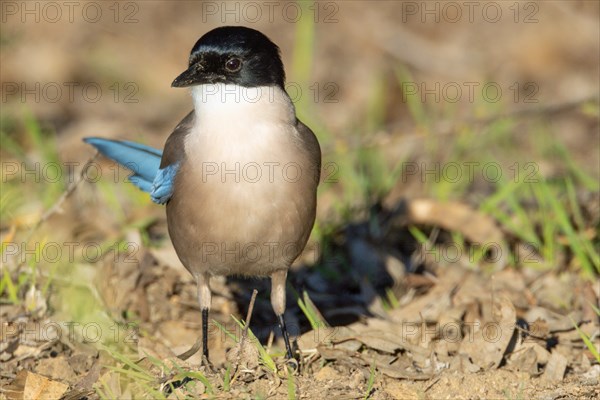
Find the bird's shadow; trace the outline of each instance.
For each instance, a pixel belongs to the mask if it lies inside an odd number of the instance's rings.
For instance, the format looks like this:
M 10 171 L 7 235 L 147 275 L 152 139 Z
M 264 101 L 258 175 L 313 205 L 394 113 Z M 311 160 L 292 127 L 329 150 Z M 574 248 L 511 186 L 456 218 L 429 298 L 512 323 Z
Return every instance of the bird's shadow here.
M 392 209 L 386 209 L 378 203 L 371 207 L 363 219 L 341 226 L 325 237 L 316 245 L 307 245 L 310 254 L 315 254 L 314 259 L 293 266 L 288 273 L 286 323 L 290 336 L 295 337 L 314 329 L 299 305 L 299 301 L 312 302 L 327 324 L 332 327 L 348 325 L 365 317 L 374 316 L 384 313 L 385 301 L 390 292 L 399 297 L 404 293 L 403 278 L 408 272 L 415 272 L 420 268 L 411 256 L 419 245 L 406 228 L 405 203 L 401 201 Z M 255 303 L 250 326 L 258 339 L 264 343 L 272 332 L 280 335 L 275 315 L 270 304 L 271 279 L 229 277 L 227 281 L 241 315 L 246 313 L 253 289 L 258 289 L 258 295 Z

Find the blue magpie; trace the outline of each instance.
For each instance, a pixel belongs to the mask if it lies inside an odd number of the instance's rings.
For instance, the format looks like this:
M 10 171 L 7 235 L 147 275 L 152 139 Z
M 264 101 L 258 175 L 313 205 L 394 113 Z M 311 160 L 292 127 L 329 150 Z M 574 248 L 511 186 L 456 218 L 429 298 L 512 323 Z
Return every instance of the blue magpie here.
M 317 187 L 320 179 L 321 157 L 320 146 L 313 132 L 296 117 L 294 106 L 284 87 L 285 74 L 278 47 L 262 33 L 251 28 L 226 26 L 209 31 L 196 42 L 191 51 L 188 68 L 172 82 L 172 87 L 190 87 L 194 108 L 176 127 L 168 138 L 162 151 L 138 143 L 92 137 L 83 139 L 104 155 L 131 170 L 130 181 L 151 196 L 154 203 L 165 204 L 169 234 L 179 259 L 195 278 L 202 315 L 202 347 L 204 359 L 208 362 L 208 316 L 211 302 L 210 277 L 216 275 L 268 276 L 272 279 L 271 302 L 284 338 L 287 358 L 293 357 L 284 317 L 286 302 L 286 280 L 289 267 L 305 247 L 315 220 Z

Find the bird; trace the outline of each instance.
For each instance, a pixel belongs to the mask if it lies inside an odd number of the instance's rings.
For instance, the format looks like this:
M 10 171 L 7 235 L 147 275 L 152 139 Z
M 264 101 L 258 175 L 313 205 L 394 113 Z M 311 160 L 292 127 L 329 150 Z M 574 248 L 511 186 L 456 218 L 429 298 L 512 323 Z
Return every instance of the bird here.
M 174 79 L 171 87 L 190 89 L 194 109 L 182 119 L 167 139 L 162 150 L 135 142 L 87 136 L 84 140 L 105 156 L 132 171 L 129 181 L 150 195 L 153 202 L 165 205 L 168 232 L 178 258 L 195 279 L 202 320 L 202 359 L 209 363 L 208 322 L 211 300 L 210 278 L 216 276 L 271 277 L 271 303 L 285 343 L 287 360 L 294 358 L 284 317 L 286 306 L 286 281 L 289 268 L 305 247 L 315 222 L 321 165 L 321 150 L 317 138 L 311 129 L 297 118 L 294 104 L 285 89 L 285 72 L 279 47 L 260 31 L 241 26 L 222 26 L 209 31 L 200 37 L 191 50 L 187 69 Z

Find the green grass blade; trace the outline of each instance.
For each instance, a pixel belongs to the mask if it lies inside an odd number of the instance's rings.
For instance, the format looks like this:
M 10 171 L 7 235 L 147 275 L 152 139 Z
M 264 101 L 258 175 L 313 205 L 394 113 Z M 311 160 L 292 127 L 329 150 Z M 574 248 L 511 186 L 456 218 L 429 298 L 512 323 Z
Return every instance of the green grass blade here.
M 600 363 L 600 354 L 597 349 L 595 345 L 591 340 L 586 334 L 586 333 L 581 330 L 575 321 L 571 318 L 570 318 L 573 325 L 577 331 L 579 335 L 590 352 L 595 358 L 596 362 Z
M 197 380 L 203 383 L 206 388 L 207 393 L 212 395 L 215 393 L 212 385 L 208 379 L 204 375 L 199 372 L 195 371 L 186 371 L 175 375 L 173 379 L 176 380 L 183 380 L 184 378 L 188 378 Z
M 370 375 L 367 383 L 367 387 L 365 391 L 365 393 L 364 400 L 371 398 L 371 394 L 374 386 L 376 373 L 375 372 L 375 366 L 374 363 L 371 367 L 370 371 Z
M 232 368 L 231 364 L 227 364 L 227 368 L 226 368 L 223 380 L 223 389 L 225 392 L 229 392 L 230 391 L 231 377 L 231 368 Z
M 230 338 L 234 343 L 238 343 L 239 342 L 239 338 L 236 337 L 235 334 L 234 334 L 229 331 L 221 324 L 218 321 L 214 320 L 213 321 L 213 322 L 219 329 L 220 330 Z
M 289 367 L 287 369 L 287 391 L 288 399 L 291 400 L 295 400 L 296 398 L 296 385 L 294 376 Z

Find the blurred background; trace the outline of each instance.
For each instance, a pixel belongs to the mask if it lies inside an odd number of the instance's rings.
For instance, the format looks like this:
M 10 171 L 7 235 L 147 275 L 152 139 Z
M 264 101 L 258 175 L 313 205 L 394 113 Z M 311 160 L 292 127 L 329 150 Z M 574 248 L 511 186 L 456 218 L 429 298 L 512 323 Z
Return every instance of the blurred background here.
M 186 68 L 190 49 L 201 35 L 220 25 L 242 25 L 260 30 L 280 46 L 287 74 L 287 88 L 300 118 L 316 132 L 323 150 L 324 178 L 320 190 L 317 222 L 307 250 L 298 262 L 290 284 L 300 292 L 305 289 L 328 322 L 334 325 L 350 323 L 365 315 L 379 315 L 413 289 L 424 293 L 430 284 L 404 278 L 437 269 L 427 260 L 415 258 L 415 249 L 424 242 L 449 243 L 499 242 L 505 251 L 500 267 L 523 267 L 518 253 L 530 248 L 538 271 L 566 271 L 598 278 L 598 180 L 600 176 L 600 145 L 598 101 L 600 82 L 600 2 L 574 1 L 493 1 L 459 2 L 414 1 L 226 2 L 197 1 L 55 2 L 2 2 L 1 51 L 1 128 L 2 188 L 0 213 L 3 254 L 3 318 L 25 308 L 37 319 L 50 315 L 61 321 L 138 322 L 144 332 L 178 353 L 192 345 L 200 323 L 192 280 L 175 257 L 166 233 L 164 210 L 126 181 L 128 172 L 98 157 L 75 190 L 67 191 L 95 152 L 80 139 L 95 136 L 133 140 L 161 148 L 171 131 L 192 107 L 188 91 L 169 87 L 173 79 Z M 251 288 L 259 285 L 258 309 L 265 308 L 264 318 L 256 317 L 257 328 L 272 325 L 266 283 L 221 280 L 214 283 L 216 319 L 230 324 L 229 314 L 244 315 Z M 299 335 L 311 327 L 294 304 L 289 316 Z M 474 270 L 486 264 L 484 257 L 467 263 Z M 225 345 L 213 353 L 224 359 Z M 68 192 L 68 199 L 53 207 Z
M 561 164 L 541 148 L 555 141 L 594 178 L 598 177 L 598 139 L 593 100 L 598 96 L 598 5 L 595 1 L 505 2 L 479 2 L 470 6 L 441 2 L 382 2 L 375 6 L 365 2 L 267 3 L 239 2 L 227 6 L 218 2 L 179 1 L 175 2 L 126 2 L 116 5 L 80 2 L 71 6 L 49 3 L 4 3 L 2 11 L 2 132 L 4 156 L 10 156 L 10 145 L 15 144 L 31 151 L 25 121 L 34 118 L 45 134 L 55 138 L 60 160 L 83 162 L 90 153 L 80 139 L 90 134 L 139 140 L 160 148 L 173 127 L 192 106 L 187 91 L 170 88 L 171 81 L 186 67 L 190 49 L 201 35 L 216 26 L 242 24 L 262 31 L 280 46 L 288 77 L 287 86 L 302 119 L 308 121 L 320 138 L 326 159 L 350 164 L 373 149 L 379 155 L 375 159 L 391 172 L 401 161 L 420 160 L 424 152 L 438 162 L 456 158 L 456 145 L 476 154 L 495 152 L 494 157 L 510 156 L 510 161 L 534 161 L 547 177 L 560 172 Z M 365 202 L 354 178 L 339 170 L 335 201 L 348 206 Z M 502 124 L 504 143 L 489 145 L 480 136 Z M 398 185 L 403 194 L 419 196 L 426 185 Z M 378 172 L 374 185 L 394 186 L 395 176 Z M 479 136 L 464 138 L 463 126 L 478 123 Z M 328 195 L 319 212 L 326 216 L 332 201 Z M 540 154 L 530 153 L 534 145 Z

